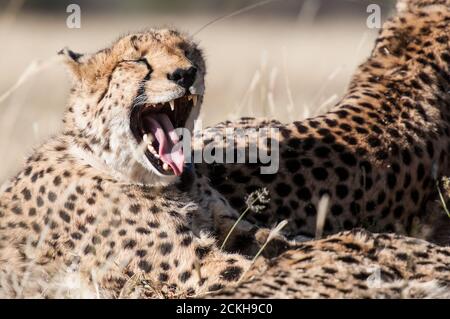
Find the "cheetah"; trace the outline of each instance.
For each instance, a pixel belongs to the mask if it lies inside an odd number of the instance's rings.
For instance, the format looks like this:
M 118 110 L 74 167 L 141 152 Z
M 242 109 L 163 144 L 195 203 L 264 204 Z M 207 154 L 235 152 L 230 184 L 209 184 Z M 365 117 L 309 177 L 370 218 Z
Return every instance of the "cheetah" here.
M 215 244 L 214 231 L 232 220 L 233 211 L 224 199 L 184 163 L 183 149 L 174 147 L 179 139 L 175 127 L 191 127 L 200 109 L 204 91 L 205 62 L 197 45 L 187 36 L 171 29 L 152 29 L 121 37 L 109 47 L 92 54 L 79 54 L 65 48 L 60 53 L 73 76 L 73 86 L 63 122 L 63 130 L 35 150 L 19 173 L 2 187 L 0 198 L 0 288 L 4 295 L 12 297 L 44 297 L 71 296 L 65 281 L 69 275 L 78 274 L 80 285 L 88 287 L 85 294 L 115 297 L 138 293 L 141 281 L 149 283 L 153 290 L 145 290 L 145 296 L 188 296 L 218 289 L 230 282 L 236 281 L 250 262 L 241 254 L 228 254 L 219 250 Z M 44 285 L 50 282 L 59 282 L 50 288 Z M 252 240 L 239 237 L 245 245 Z
M 208 298 L 237 298 L 241 299 L 252 298 L 373 298 L 450 298 L 450 247 L 441 247 L 419 239 L 406 237 L 395 234 L 373 234 L 363 230 L 355 229 L 330 236 L 324 239 L 299 244 L 275 259 L 267 261 L 260 259 L 244 277 L 238 286 L 232 286 L 208 295 Z
M 279 134 L 264 141 L 268 145 L 279 143 L 279 171 L 274 174 L 261 174 L 260 168 L 267 165 L 263 163 L 225 164 L 196 164 L 197 171 L 210 178 L 213 187 L 223 194 L 237 211 L 242 211 L 246 204 L 241 194 L 249 194 L 260 188 L 268 188 L 272 200 L 265 210 L 257 214 L 247 214 L 246 219 L 258 225 L 272 225 L 284 219 L 290 220 L 284 231 L 290 237 L 314 237 L 320 199 L 327 196 L 330 200 L 324 225 L 324 235 L 360 227 L 376 232 L 394 232 L 417 236 L 443 244 L 450 244 L 448 233 L 450 222 L 446 214 L 427 214 L 427 204 L 436 196 L 436 178 L 449 173 L 450 124 L 450 66 L 449 37 L 450 1 L 412 1 L 398 2 L 399 13 L 384 23 L 370 57 L 357 69 L 343 98 L 326 114 L 304 120 L 285 124 L 272 120 L 261 120 L 246 118 L 236 122 L 224 122 L 206 131 L 206 145 L 217 150 L 226 146 L 218 133 L 227 128 L 246 128 L 271 127 L 279 130 Z M 447 236 L 434 236 L 433 225 L 446 225 Z M 251 142 L 238 140 L 236 144 L 243 149 L 253 147 L 267 147 Z M 427 231 L 422 231 L 425 224 Z

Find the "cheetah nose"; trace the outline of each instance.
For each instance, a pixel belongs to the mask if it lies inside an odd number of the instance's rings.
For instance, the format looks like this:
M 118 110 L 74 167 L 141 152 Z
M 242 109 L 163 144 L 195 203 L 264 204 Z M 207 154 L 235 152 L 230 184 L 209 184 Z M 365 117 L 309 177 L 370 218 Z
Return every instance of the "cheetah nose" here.
M 197 68 L 193 67 L 188 68 L 190 69 L 181 69 L 179 68 L 175 70 L 172 74 L 168 74 L 167 77 L 170 80 L 176 83 L 181 86 L 187 90 L 194 83 L 197 71 Z

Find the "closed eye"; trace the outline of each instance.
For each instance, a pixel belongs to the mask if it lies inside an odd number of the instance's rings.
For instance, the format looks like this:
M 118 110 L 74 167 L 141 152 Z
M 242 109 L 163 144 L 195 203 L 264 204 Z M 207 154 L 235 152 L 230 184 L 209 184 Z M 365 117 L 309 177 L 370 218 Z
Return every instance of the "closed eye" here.
M 131 60 L 122 60 L 122 62 L 133 63 L 142 63 L 146 65 L 148 69 L 148 70 L 152 71 L 153 70 L 149 63 L 148 62 L 146 58 L 139 58 L 141 59 Z

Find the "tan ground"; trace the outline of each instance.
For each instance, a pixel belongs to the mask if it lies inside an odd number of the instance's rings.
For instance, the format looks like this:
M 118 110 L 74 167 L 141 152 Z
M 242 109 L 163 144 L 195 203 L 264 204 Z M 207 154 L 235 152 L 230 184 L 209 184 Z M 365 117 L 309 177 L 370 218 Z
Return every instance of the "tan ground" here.
M 231 119 L 243 115 L 266 115 L 285 121 L 302 118 L 322 112 L 334 103 L 343 91 L 354 69 L 368 54 L 377 31 L 367 29 L 365 17 L 313 23 L 307 23 L 291 19 L 287 21 L 268 16 L 264 17 L 234 17 L 209 27 L 195 36 L 206 52 L 209 68 L 206 99 L 202 115 L 206 126 L 227 118 Z M 96 50 L 107 45 L 121 33 L 154 25 L 171 24 L 191 33 L 213 18 L 209 16 L 187 17 L 157 17 L 147 16 L 127 18 L 121 17 L 94 17 L 87 14 L 82 17 L 82 29 L 68 29 L 65 24 L 65 15 L 55 17 L 19 15 L 15 21 L 0 21 L 0 38 L 2 42 L 0 65 L 0 95 L 11 87 L 34 59 L 48 59 L 64 46 L 80 52 Z M 69 87 L 69 79 L 61 65 L 55 64 L 32 76 L 4 102 L 0 103 L 0 147 L 1 151 L 0 184 L 20 167 L 24 158 L 33 146 L 58 130 Z

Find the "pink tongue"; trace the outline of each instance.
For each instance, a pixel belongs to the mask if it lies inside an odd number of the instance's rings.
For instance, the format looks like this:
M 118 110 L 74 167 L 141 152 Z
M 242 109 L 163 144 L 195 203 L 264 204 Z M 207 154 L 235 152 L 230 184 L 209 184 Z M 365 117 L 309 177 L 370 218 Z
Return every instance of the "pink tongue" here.
M 181 143 L 179 143 L 179 138 L 170 120 L 166 114 L 163 113 L 159 114 L 155 114 L 147 115 L 144 120 L 146 121 L 151 133 L 154 135 L 159 144 L 159 148 L 158 152 L 161 160 L 169 165 L 177 176 L 181 175 L 183 171 L 184 161 L 184 155 Z

